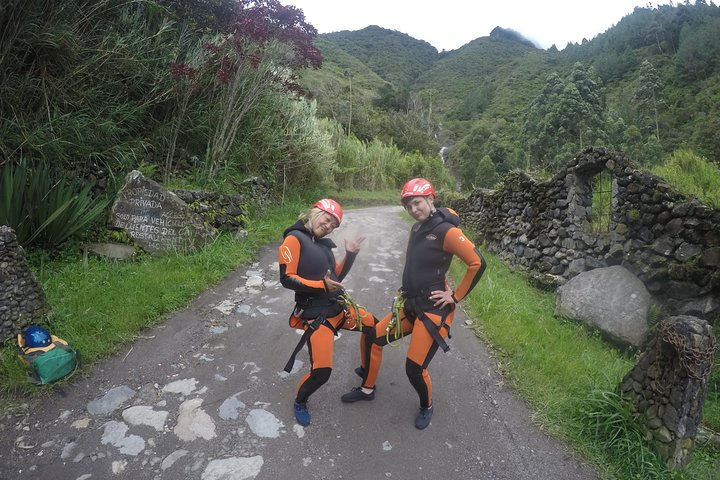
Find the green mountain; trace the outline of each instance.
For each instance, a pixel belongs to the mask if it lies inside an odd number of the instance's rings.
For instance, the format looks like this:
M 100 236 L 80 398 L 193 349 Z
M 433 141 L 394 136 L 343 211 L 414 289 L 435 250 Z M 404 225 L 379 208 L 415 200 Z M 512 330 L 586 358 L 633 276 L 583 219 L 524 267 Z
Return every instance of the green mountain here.
M 497 89 L 502 87 L 510 79 L 533 83 L 533 78 L 548 68 L 548 55 L 543 51 L 519 42 L 502 38 L 495 38 L 491 36 L 474 40 L 457 50 L 449 52 L 414 80 L 411 86 L 413 90 L 437 89 L 437 112 L 452 116 L 467 116 L 470 112 L 462 113 L 472 106 L 483 109 L 493 103 L 489 100 L 495 96 Z
M 427 42 L 415 39 L 406 34 L 376 26 L 369 26 L 359 31 L 344 31 L 322 35 L 321 38 L 345 51 L 365 64 L 382 78 L 395 85 L 406 85 L 411 83 L 424 71 L 433 66 L 438 59 L 439 54 L 435 48 Z
M 682 146 L 717 162 L 720 158 L 720 7 L 700 1 L 695 4 L 638 8 L 604 33 L 581 44 L 568 44 L 562 51 L 538 49 L 519 33 L 497 27 L 489 36 L 477 39 L 454 51 L 438 53 L 431 45 L 396 31 L 371 26 L 359 31 L 346 31 L 321 35 L 317 44 L 326 59 L 321 71 L 306 75 L 306 85 L 317 97 L 321 112 L 335 111 L 335 119 L 345 126 L 338 103 L 354 102 L 353 134 L 366 139 L 378 137 L 396 142 L 403 149 L 435 154 L 441 145 L 450 147 L 450 159 L 471 182 L 478 185 L 477 164 L 488 155 L 498 174 L 517 166 L 551 169 L 589 143 L 625 151 L 640 164 L 652 165 Z M 324 95 L 312 78 L 331 76 L 340 86 L 343 95 Z M 347 88 L 351 79 L 359 96 L 351 95 Z M 423 139 L 418 145 L 409 141 Z

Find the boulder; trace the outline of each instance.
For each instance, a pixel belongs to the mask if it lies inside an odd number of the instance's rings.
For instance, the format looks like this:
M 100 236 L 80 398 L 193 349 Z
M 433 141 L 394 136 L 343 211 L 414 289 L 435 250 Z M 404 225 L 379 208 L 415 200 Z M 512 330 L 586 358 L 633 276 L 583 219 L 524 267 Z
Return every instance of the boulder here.
M 604 337 L 622 347 L 638 347 L 642 345 L 648 332 L 647 314 L 651 304 L 651 296 L 640 280 L 623 266 L 612 266 L 605 268 L 599 268 L 579 274 L 557 289 L 555 314 L 561 316 L 581 321 L 601 331 Z

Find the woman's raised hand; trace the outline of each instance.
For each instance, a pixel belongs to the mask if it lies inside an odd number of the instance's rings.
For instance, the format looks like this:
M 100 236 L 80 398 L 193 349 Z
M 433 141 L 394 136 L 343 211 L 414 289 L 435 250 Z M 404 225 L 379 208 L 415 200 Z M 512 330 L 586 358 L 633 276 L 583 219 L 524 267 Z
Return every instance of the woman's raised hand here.
M 346 251 L 352 253 L 357 253 L 360 249 L 361 243 L 367 238 L 364 236 L 360 236 L 353 240 L 345 239 L 345 243 L 344 243 Z

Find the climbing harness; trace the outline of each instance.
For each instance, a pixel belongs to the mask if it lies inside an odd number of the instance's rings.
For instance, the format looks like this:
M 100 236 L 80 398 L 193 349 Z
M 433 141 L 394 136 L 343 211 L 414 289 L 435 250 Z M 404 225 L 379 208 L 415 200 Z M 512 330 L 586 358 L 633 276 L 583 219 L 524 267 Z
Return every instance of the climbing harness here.
M 400 341 L 405 336 L 402 328 L 401 313 L 404 312 L 407 318 L 413 321 L 417 319 L 423 322 L 425 327 L 433 339 L 444 352 L 448 352 L 450 348 L 439 332 L 441 328 L 446 327 L 448 334 L 448 338 L 450 338 L 449 327 L 445 322 L 448 312 L 443 313 L 440 325 L 435 325 L 432 321 L 421 308 L 412 308 L 415 304 L 412 298 L 407 302 L 405 296 L 404 292 L 400 291 L 395 297 L 393 301 L 391 319 L 386 329 L 386 339 L 388 344 L 392 346 L 399 346 Z M 391 335 L 395 337 L 395 342 L 390 342 Z M 406 310 L 406 302 L 410 304 Z
M 304 322 L 307 327 L 298 342 L 284 368 L 285 372 L 290 373 L 292 370 L 296 356 L 309 341 L 311 336 L 321 325 L 325 325 L 332 331 L 334 335 L 337 335 L 337 329 L 328 321 L 324 315 L 321 315 L 311 320 L 305 320 Z M 301 317 L 303 310 L 296 309 L 292 314 Z M 338 329 L 342 326 L 342 322 L 338 327 Z
M 324 313 L 311 320 L 304 320 L 304 325 L 307 327 L 298 342 L 283 370 L 291 373 L 296 356 L 309 341 L 312 334 L 322 325 L 328 327 L 337 337 L 338 333 L 349 317 L 356 319 L 357 330 L 361 330 L 362 324 L 360 317 L 360 311 L 363 307 L 356 303 L 345 290 L 330 302 L 326 299 L 319 300 L 310 298 L 303 299 L 303 305 L 316 305 L 312 302 L 326 304 L 336 303 L 343 307 L 343 317 L 336 328 L 328 321 Z M 297 306 L 292 315 L 300 318 L 305 310 Z M 354 310 L 354 316 L 351 314 Z
M 434 340 L 443 351 L 447 353 L 450 349 L 450 348 L 442 337 L 439 332 L 442 327 L 445 327 L 448 331 L 448 338 L 449 336 L 449 326 L 445 323 L 445 319 L 448 314 L 443 314 L 441 323 L 437 327 L 428 316 L 422 311 L 419 311 L 418 317 L 423 323 L 425 327 L 430 334 Z

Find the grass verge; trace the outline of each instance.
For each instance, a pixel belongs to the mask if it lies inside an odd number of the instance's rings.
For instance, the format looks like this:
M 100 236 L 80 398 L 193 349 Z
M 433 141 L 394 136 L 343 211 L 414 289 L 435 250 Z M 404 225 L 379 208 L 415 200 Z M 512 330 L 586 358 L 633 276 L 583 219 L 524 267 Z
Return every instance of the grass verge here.
M 698 446 L 689 465 L 683 472 L 668 472 L 645 443 L 644 436 L 614 392 L 621 379 L 633 367 L 634 359 L 611 347 L 583 326 L 554 316 L 555 294 L 539 291 L 529 286 L 524 276 L 514 273 L 492 254 L 484 253 L 488 266 L 482 281 L 464 303 L 465 310 L 474 320 L 475 333 L 490 344 L 501 370 L 534 411 L 534 421 L 546 431 L 565 440 L 590 461 L 609 479 L 669 479 L 718 480 L 720 469 L 720 451 L 709 446 Z M 457 281 L 464 271 L 463 264 L 453 263 L 452 275 Z
M 46 294 L 53 311 L 47 322 L 50 331 L 68 341 L 81 352 L 82 366 L 80 373 L 89 370 L 96 361 L 117 351 L 135 339 L 145 328 L 163 321 L 165 315 L 185 306 L 203 290 L 216 283 L 241 264 L 249 262 L 261 246 L 280 239 L 281 232 L 297 218 L 297 214 L 307 207 L 307 202 L 296 200 L 251 218 L 247 226 L 248 236 L 240 242 L 229 235 L 222 235 L 211 245 L 201 251 L 187 255 L 170 254 L 160 257 L 142 256 L 138 261 L 126 263 L 89 258 L 86 264 L 77 256 L 37 266 L 35 272 Z M 51 387 L 31 385 L 26 381 L 27 369 L 17 356 L 15 342 L 11 339 L 6 342 L 0 352 L 0 411 L 10 408 L 19 400 L 49 392 Z

